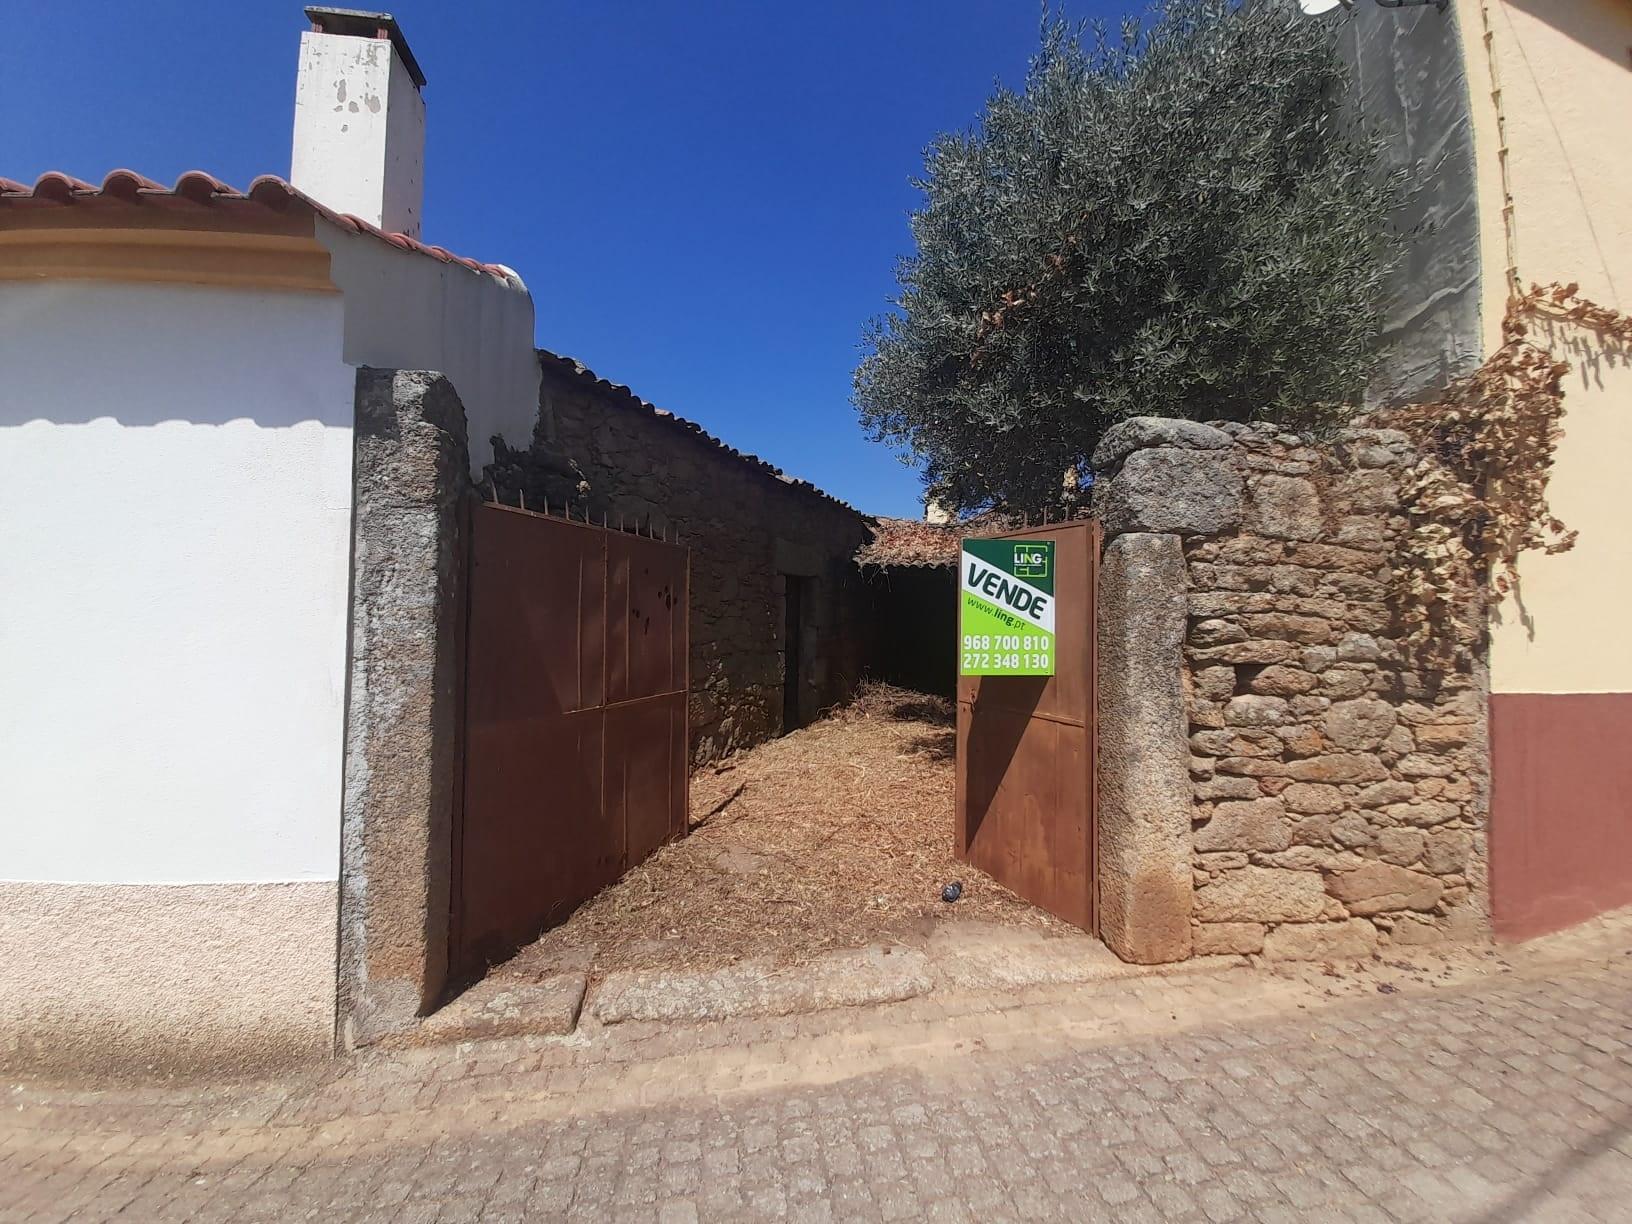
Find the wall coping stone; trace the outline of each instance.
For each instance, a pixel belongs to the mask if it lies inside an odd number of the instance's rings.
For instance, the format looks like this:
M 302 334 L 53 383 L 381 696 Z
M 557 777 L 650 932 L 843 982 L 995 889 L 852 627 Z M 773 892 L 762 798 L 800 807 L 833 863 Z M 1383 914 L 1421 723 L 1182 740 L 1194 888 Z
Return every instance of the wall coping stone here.
M 1107 535 L 1131 532 L 1173 533 L 1182 535 L 1213 534 L 1237 526 L 1242 520 L 1246 486 L 1228 451 L 1203 451 L 1163 446 L 1133 451 L 1112 479 L 1095 483 L 1096 507 Z
M 1157 447 L 1211 450 L 1224 449 L 1231 444 L 1231 436 L 1216 426 L 1189 420 L 1148 416 L 1127 418 L 1111 426 L 1103 435 L 1092 456 L 1091 465 L 1096 472 L 1106 472 L 1135 451 Z

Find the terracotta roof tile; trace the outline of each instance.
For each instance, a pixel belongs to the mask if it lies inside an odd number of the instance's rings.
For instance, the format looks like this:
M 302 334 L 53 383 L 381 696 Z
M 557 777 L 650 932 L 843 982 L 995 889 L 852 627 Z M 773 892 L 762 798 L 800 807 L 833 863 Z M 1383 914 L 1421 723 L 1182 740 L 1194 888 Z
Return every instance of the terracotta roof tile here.
M 913 519 L 879 518 L 871 522 L 873 537 L 856 552 L 857 563 L 881 568 L 930 567 L 955 568 L 958 563 L 960 541 L 964 538 L 1002 535 L 1023 525 L 1015 517 L 993 511 L 965 520 L 942 524 Z
M 601 377 L 576 359 L 540 349 L 539 358 L 546 369 L 569 376 L 593 388 L 607 392 L 627 405 L 668 423 L 726 454 L 751 466 L 789 486 L 814 495 L 854 513 L 860 513 L 847 503 L 827 493 L 810 482 L 790 476 L 775 466 L 757 456 L 738 451 L 705 430 L 701 425 L 659 408 L 635 394 L 630 388 Z
M 41 175 L 32 186 L 0 177 L 0 212 L 9 201 L 32 198 L 68 204 L 101 196 L 122 200 L 178 201 L 206 206 L 215 199 L 246 200 L 280 212 L 292 204 L 303 206 L 343 229 L 372 235 L 399 248 L 489 274 L 505 282 L 520 284 L 517 275 L 503 265 L 480 263 L 398 233 L 389 233 L 353 215 L 337 213 L 276 176 L 260 176 L 242 193 L 201 171 L 189 171 L 169 187 L 125 168 L 109 172 L 99 187 L 56 171 Z M 736 450 L 691 421 L 660 409 L 636 395 L 629 387 L 600 377 L 577 360 L 539 349 L 541 361 L 558 372 L 565 373 L 694 436 L 705 443 L 783 483 L 856 513 L 855 509 L 807 481 L 792 477 L 759 457 Z
M 277 176 L 258 176 L 243 193 L 202 171 L 187 171 L 170 187 L 125 168 L 110 171 L 99 186 L 56 171 L 44 173 L 31 185 L 0 177 L 0 210 L 8 203 L 28 198 L 66 204 L 102 197 L 125 201 L 170 201 L 206 205 L 218 199 L 252 202 L 279 212 L 293 205 L 306 208 L 342 229 L 371 235 L 397 247 L 492 276 L 507 283 L 519 284 L 519 277 L 507 267 L 458 256 L 441 247 L 426 244 L 401 233 L 387 232 L 354 215 L 336 212 Z

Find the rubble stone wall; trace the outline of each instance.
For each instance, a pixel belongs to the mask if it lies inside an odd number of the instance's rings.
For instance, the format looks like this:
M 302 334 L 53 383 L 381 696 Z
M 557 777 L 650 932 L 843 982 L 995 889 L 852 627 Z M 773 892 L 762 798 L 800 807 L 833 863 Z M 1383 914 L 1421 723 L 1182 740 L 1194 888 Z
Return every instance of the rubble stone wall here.
M 798 725 L 851 695 L 869 652 L 871 594 L 852 558 L 867 536 L 864 516 L 809 486 L 781 478 L 756 460 L 733 452 L 685 422 L 655 411 L 623 390 L 576 374 L 547 359 L 542 372 L 540 417 L 530 452 L 500 451 L 482 485 L 513 505 L 520 494 L 532 508 L 571 506 L 572 515 L 640 525 L 642 530 L 677 536 L 690 549 L 691 751 L 696 765 L 784 733 L 784 650 L 798 650 Z M 784 641 L 788 583 L 800 584 L 800 641 Z
M 1368 955 L 1383 946 L 1479 937 L 1488 927 L 1485 852 L 1488 766 L 1485 675 L 1478 664 L 1434 672 L 1418 667 L 1402 648 L 1388 589 L 1392 549 L 1407 525 L 1400 506 L 1402 478 L 1417 458 L 1404 434 L 1354 429 L 1318 446 L 1258 425 L 1209 426 L 1143 417 L 1112 429 L 1094 459 L 1101 477 L 1096 496 L 1109 547 L 1124 533 L 1151 532 L 1178 536 L 1184 554 L 1187 612 L 1182 675 L 1189 760 L 1192 888 L 1190 954 L 1247 953 L 1274 959 L 1324 959 Z

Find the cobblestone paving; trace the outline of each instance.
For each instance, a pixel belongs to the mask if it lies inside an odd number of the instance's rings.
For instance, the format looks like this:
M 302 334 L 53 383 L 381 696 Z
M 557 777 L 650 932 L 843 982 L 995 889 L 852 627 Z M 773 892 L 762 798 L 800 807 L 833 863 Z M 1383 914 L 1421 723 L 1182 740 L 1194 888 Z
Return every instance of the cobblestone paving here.
M 1607 1221 L 1632 1220 L 1632 937 L 1537 963 L 1488 963 L 1478 972 L 1386 961 L 1331 977 L 1316 969 L 1281 975 L 1239 969 L 970 1000 L 669 1032 L 625 1026 L 599 1034 L 386 1053 L 279 1082 L 231 1086 L 90 1088 L 12 1084 L 0 1128 L 0 1220 L 28 1220 L 788 1220 Z

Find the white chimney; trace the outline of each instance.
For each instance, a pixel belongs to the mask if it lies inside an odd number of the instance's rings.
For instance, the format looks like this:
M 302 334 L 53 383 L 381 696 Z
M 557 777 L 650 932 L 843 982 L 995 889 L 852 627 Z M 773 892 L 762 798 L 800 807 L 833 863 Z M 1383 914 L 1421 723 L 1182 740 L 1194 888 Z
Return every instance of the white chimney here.
M 314 28 L 302 34 L 298 67 L 291 175 L 291 185 L 336 211 L 360 217 L 386 231 L 419 237 L 423 190 L 424 104 L 420 91 L 426 80 L 391 14 L 312 6 L 305 10 Z

